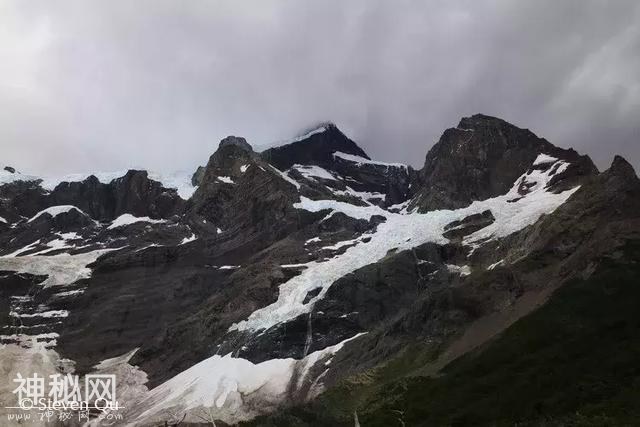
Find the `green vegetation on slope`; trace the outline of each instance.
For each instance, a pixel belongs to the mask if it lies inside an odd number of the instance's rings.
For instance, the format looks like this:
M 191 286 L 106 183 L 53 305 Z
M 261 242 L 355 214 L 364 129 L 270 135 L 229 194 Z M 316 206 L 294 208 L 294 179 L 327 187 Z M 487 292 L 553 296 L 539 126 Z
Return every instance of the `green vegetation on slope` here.
M 377 372 L 362 376 L 360 381 L 352 379 L 326 392 L 310 405 L 293 409 L 277 416 L 256 420 L 257 425 L 290 426 L 319 425 L 354 425 L 350 415 L 356 407 L 361 425 L 366 427 L 381 426 L 609 426 L 640 425 L 640 264 L 640 247 L 637 243 L 626 247 L 624 254 L 616 259 L 605 259 L 588 280 L 574 280 L 557 291 L 546 305 L 512 325 L 497 339 L 478 351 L 465 355 L 448 366 L 438 378 L 410 377 L 389 381 L 389 374 L 402 366 L 409 372 L 417 359 L 414 351 L 408 351 L 415 357 L 407 364 L 407 354 Z

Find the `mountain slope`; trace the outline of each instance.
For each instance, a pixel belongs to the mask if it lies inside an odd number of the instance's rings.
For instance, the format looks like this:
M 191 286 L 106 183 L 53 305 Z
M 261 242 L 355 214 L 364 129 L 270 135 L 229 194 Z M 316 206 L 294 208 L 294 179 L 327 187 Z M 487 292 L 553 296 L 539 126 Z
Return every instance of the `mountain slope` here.
M 258 153 L 241 137 L 227 137 L 191 181 L 198 185 L 187 200 L 144 172 L 133 171 L 106 184 L 95 178 L 49 186 L 37 177 L 3 177 L 0 231 L 0 270 L 7 289 L 0 296 L 1 358 L 8 376 L 19 369 L 90 373 L 127 373 L 119 390 L 125 397 L 125 420 L 140 425 L 177 421 L 235 423 L 274 412 L 282 414 L 256 423 L 352 423 L 354 410 L 369 424 L 386 421 L 391 402 L 400 402 L 411 415 L 417 396 L 396 390 L 426 381 L 463 355 L 479 351 L 520 319 L 536 312 L 557 289 L 601 271 L 607 259 L 635 263 L 637 253 L 626 249 L 640 234 L 640 184 L 631 166 L 617 156 L 609 170 L 599 174 L 588 157 L 563 149 L 499 119 L 478 115 L 462 119 L 457 129 L 447 130 L 418 173 L 406 165 L 375 162 L 333 125 L 326 124 L 282 146 Z M 0 397 L 7 400 L 11 391 L 0 388 Z M 290 405 L 302 405 L 292 412 L 284 412 Z
M 640 240 L 635 239 L 623 247 L 623 256 L 617 259 L 605 258 L 588 279 L 573 280 L 554 294 L 548 303 L 532 314 L 518 321 L 495 340 L 449 364 L 439 376 L 426 376 L 415 370 L 429 355 L 418 358 L 422 346 L 418 343 L 382 368 L 346 380 L 339 386 L 323 395 L 312 404 L 269 417 L 256 419 L 251 425 L 270 426 L 353 426 L 353 413 L 357 412 L 360 424 L 370 426 L 455 426 L 464 425 L 509 426 L 516 425 L 634 426 L 640 414 L 637 407 L 639 372 L 637 367 L 640 320 L 636 306 L 640 297 L 637 282 L 640 270 L 637 260 L 640 256 Z

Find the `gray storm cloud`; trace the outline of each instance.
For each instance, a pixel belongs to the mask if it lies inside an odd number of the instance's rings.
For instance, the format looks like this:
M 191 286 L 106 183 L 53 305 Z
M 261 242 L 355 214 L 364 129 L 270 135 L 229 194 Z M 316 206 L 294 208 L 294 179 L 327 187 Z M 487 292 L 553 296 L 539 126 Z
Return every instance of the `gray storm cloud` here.
M 256 147 L 289 137 L 318 120 L 333 120 L 375 159 L 402 161 L 420 167 L 427 151 L 446 127 L 455 126 L 460 117 L 478 112 L 499 116 L 565 147 L 573 147 L 592 156 L 600 168 L 606 167 L 615 153 L 622 154 L 638 168 L 640 159 L 640 3 L 636 1 L 388 1 L 159 1 L 6 1 L 0 2 L 0 141 L 2 162 L 32 173 L 80 172 L 141 166 L 166 171 L 189 168 L 204 163 L 222 137 L 230 134 L 243 135 Z

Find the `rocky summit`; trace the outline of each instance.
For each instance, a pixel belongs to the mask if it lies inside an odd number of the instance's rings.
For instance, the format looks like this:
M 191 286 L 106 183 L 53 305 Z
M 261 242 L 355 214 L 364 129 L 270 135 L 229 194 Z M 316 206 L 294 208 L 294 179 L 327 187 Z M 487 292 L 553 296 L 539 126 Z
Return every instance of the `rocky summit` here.
M 119 417 L 107 420 L 92 412 L 92 425 L 418 426 L 515 425 L 635 425 L 639 417 L 640 303 L 640 182 L 630 164 L 616 155 L 609 169 L 599 172 L 589 157 L 561 147 L 498 118 L 479 114 L 463 118 L 429 150 L 420 171 L 403 164 L 375 161 L 332 123 L 319 123 L 295 138 L 258 153 L 243 137 L 227 136 L 204 165 L 182 177 L 165 177 L 138 169 L 114 174 L 74 175 L 56 179 L 22 174 L 18 165 L 0 170 L 0 405 L 15 406 L 14 379 L 19 375 L 116 375 Z M 2 413 L 2 423 L 24 425 Z M 49 425 L 75 425 L 49 419 Z

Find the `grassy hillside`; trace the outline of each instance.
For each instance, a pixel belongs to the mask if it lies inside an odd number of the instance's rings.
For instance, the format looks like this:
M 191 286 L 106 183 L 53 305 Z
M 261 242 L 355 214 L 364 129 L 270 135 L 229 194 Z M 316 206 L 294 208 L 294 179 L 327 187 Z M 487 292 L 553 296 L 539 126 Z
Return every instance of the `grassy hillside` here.
M 623 254 L 603 261 L 590 279 L 573 281 L 557 291 L 546 305 L 512 325 L 497 339 L 478 351 L 468 354 L 449 365 L 438 378 L 399 376 L 414 370 L 416 365 L 426 361 L 432 356 L 413 349 L 385 367 L 358 378 L 353 378 L 325 393 L 311 405 L 295 408 L 277 416 L 255 420 L 254 425 L 293 426 L 353 425 L 353 410 L 357 407 L 360 424 L 367 427 L 380 426 L 609 426 L 640 426 L 640 243 L 628 244 Z

